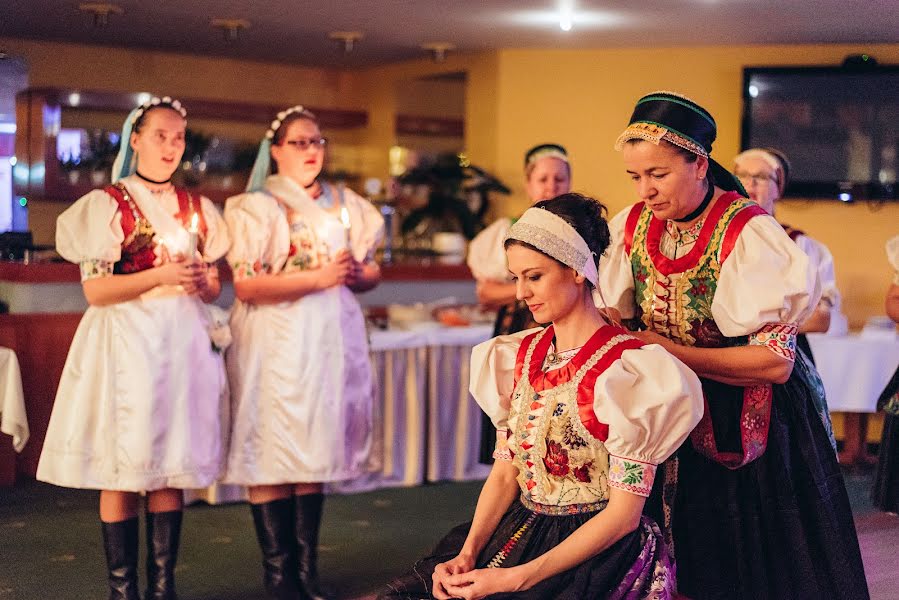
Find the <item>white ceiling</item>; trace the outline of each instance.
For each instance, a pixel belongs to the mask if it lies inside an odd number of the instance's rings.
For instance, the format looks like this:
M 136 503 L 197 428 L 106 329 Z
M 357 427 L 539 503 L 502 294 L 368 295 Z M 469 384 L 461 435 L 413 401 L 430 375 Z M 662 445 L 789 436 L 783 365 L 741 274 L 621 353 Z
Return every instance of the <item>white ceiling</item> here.
M 550 47 L 567 48 L 632 46 L 708 45 L 758 43 L 862 43 L 899 42 L 899 3 L 895 0 L 640 0 L 632 1 L 544 0 L 322 0 L 313 2 L 293 0 L 111 0 L 125 10 L 123 15 L 111 15 L 107 27 L 95 27 L 91 16 L 78 11 L 79 0 L 4 0 L 0 15 L 0 36 L 136 47 L 321 66 L 356 68 L 423 56 L 420 44 L 438 41 L 452 42 L 463 52 L 502 48 Z M 248 19 L 252 24 L 236 42 L 227 42 L 222 32 L 208 25 L 213 17 Z M 336 30 L 363 30 L 365 37 L 351 54 L 344 56 L 327 34 Z M 575 3 L 572 31 L 562 32 L 558 19 L 560 2 Z

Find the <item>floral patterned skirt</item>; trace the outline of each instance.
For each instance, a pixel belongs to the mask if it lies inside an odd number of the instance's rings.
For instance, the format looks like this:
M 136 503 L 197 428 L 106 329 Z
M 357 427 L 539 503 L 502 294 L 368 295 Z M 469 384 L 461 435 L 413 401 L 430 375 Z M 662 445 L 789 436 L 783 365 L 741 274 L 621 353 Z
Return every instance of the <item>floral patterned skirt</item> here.
M 576 567 L 545 580 L 526 591 L 491 595 L 489 600 L 511 600 L 668 599 L 672 597 L 674 585 L 674 569 L 658 526 L 647 517 L 643 517 L 637 529 L 621 539 L 604 551 Z M 523 564 L 545 553 L 559 544 L 597 513 L 585 513 L 559 516 L 536 513 L 517 500 L 503 517 L 496 530 L 477 560 L 476 568 L 507 567 Z M 454 528 L 439 542 L 431 554 L 415 563 L 410 572 L 392 581 L 379 597 L 384 600 L 418 600 L 431 599 L 432 575 L 437 564 L 453 559 L 462 548 L 471 524 L 467 523 Z

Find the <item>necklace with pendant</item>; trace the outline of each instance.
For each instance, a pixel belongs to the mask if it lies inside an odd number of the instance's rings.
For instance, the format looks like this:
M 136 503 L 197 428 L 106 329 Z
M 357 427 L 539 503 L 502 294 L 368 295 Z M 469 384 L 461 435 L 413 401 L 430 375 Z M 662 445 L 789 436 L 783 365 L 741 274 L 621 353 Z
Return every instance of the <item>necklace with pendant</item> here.
M 582 347 L 579 347 L 559 352 L 552 350 L 548 353 L 545 362 L 548 367 L 562 362 L 575 356 Z

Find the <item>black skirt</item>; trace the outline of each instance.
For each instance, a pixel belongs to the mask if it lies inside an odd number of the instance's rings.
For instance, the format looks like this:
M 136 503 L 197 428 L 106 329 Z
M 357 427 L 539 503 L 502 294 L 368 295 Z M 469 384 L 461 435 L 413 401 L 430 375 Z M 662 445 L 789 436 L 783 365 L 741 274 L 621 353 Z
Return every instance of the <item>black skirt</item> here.
M 674 583 L 670 558 L 658 528 L 649 518 L 643 517 L 640 526 L 601 553 L 574 568 L 547 579 L 527 591 L 491 595 L 488 600 L 577 600 L 619 598 L 668 598 Z M 492 537 L 476 561 L 475 568 L 486 568 L 503 549 L 505 557 L 499 567 L 508 567 L 523 564 L 545 553 L 559 544 L 597 513 L 552 516 L 534 512 L 517 500 L 504 515 Z M 456 557 L 463 546 L 471 525 L 470 521 L 453 529 L 437 545 L 430 555 L 418 561 L 408 573 L 392 581 L 378 597 L 382 600 L 431 600 L 432 574 L 436 565 Z
M 899 512 L 899 416 L 894 416 L 885 412 L 881 442 L 878 454 L 878 462 L 872 496 L 872 500 L 875 506 L 881 510 L 889 512 Z M 882 408 L 889 398 L 899 392 L 899 369 L 897 369 L 878 401 L 878 407 Z
M 716 599 L 816 599 L 863 600 L 869 597 L 852 513 L 842 476 L 823 420 L 816 407 L 823 404 L 813 380 L 817 375 L 800 352 L 791 376 L 785 384 L 773 386 L 773 402 L 767 447 L 761 458 L 733 471 L 697 453 L 688 439 L 678 453 L 679 463 L 673 518 L 674 551 L 678 569 L 678 591 L 695 600 Z M 719 438 L 719 446 L 739 446 L 739 428 L 731 428 L 727 439 Z M 715 413 L 716 398 L 708 397 Z

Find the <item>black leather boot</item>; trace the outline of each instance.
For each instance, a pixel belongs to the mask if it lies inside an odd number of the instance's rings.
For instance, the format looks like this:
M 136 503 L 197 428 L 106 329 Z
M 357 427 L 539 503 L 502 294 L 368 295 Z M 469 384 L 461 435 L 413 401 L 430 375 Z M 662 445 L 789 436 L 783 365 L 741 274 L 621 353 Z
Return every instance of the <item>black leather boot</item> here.
M 183 512 L 179 510 L 164 512 L 147 512 L 146 517 L 147 541 L 147 583 L 146 600 L 176 600 L 177 596 L 175 591 L 174 570 L 177 560 Z
M 134 517 L 123 521 L 111 523 L 101 522 L 108 572 L 108 581 L 110 589 L 109 600 L 139 600 L 137 570 L 138 548 L 138 518 Z
M 320 590 L 318 579 L 317 562 L 318 542 L 324 495 L 321 493 L 295 496 L 296 508 L 295 526 L 298 560 L 298 577 L 300 584 L 301 597 L 305 600 L 330 600 Z
M 293 567 L 296 563 L 296 545 L 293 534 L 294 504 L 292 497 L 259 504 L 250 504 L 258 541 L 263 555 L 264 585 L 269 598 L 280 600 L 300 600 L 295 571 Z

